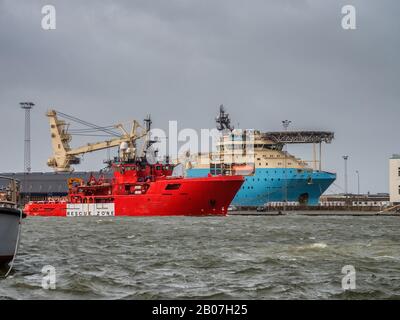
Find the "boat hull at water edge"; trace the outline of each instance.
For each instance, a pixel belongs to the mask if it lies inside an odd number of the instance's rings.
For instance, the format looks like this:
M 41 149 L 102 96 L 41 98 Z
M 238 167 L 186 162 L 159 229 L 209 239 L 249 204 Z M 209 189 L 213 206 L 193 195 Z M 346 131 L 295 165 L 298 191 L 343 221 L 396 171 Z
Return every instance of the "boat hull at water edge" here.
M 21 212 L 19 210 L 11 208 L 0 207 L 0 266 L 5 265 L 12 261 L 15 251 L 16 246 L 17 246 L 19 225 L 20 223 Z
M 213 176 L 215 177 L 168 179 L 153 182 L 145 194 L 116 195 L 97 197 L 87 197 L 80 203 L 68 201 L 62 202 L 33 202 L 28 204 L 23 211 L 29 216 L 71 217 L 78 216 L 192 216 L 226 215 L 228 208 L 243 182 L 244 178 L 240 176 Z

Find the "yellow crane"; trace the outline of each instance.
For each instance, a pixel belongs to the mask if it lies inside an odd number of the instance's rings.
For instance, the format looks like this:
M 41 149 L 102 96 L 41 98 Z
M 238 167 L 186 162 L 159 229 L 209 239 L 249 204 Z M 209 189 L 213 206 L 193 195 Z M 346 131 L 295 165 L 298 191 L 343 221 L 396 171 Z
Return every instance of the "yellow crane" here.
M 47 165 L 58 172 L 73 172 L 71 165 L 79 164 L 80 160 L 79 156 L 83 154 L 106 149 L 119 146 L 120 148 L 120 157 L 124 160 L 136 157 L 136 141 L 148 135 L 148 130 L 144 128 L 135 120 L 132 123 L 131 130 L 127 131 L 122 124 L 118 124 L 111 127 L 122 131 L 114 139 L 93 143 L 88 143 L 87 145 L 76 148 L 71 148 L 70 144 L 72 137 L 69 131 L 69 123 L 59 119 L 58 114 L 68 118 L 77 120 L 83 124 L 90 125 L 92 129 L 104 131 L 115 134 L 112 130 L 96 126 L 84 121 L 50 109 L 46 114 L 49 120 L 51 137 L 53 154 L 51 158 L 47 161 Z

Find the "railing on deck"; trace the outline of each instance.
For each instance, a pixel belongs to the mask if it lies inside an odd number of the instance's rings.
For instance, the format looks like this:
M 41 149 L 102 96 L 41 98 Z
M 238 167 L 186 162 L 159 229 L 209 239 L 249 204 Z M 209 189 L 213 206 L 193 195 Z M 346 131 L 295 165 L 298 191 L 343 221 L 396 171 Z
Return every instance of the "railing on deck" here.
M 4 207 L 15 208 L 18 206 L 19 191 L 20 185 L 19 181 L 16 180 L 12 178 L 3 176 L 0 176 L 0 207 Z

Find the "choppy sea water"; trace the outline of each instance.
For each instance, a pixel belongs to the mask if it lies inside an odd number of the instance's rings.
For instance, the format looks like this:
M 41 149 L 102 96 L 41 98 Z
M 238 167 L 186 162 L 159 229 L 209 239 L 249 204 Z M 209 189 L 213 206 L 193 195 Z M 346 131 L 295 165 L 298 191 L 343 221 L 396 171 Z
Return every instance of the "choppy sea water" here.
M 400 217 L 322 217 L 288 216 L 267 217 L 231 216 L 198 218 L 183 217 L 147 218 L 31 218 L 25 219 L 19 254 L 11 277 L 0 281 L 0 298 L 5 299 L 377 299 L 400 298 Z M 356 290 L 344 291 L 342 287 L 342 268 L 346 265 L 353 265 L 356 270 Z M 56 290 L 46 290 L 42 288 L 42 267 L 52 265 L 56 271 Z

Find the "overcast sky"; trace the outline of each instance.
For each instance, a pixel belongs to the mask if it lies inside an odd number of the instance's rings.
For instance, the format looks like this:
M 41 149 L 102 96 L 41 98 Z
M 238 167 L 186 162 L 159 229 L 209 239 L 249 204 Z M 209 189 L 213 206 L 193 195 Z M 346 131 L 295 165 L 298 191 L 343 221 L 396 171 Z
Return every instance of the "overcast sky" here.
M 37 105 L 32 113 L 32 167 L 34 171 L 47 171 L 46 162 L 51 153 L 48 124 L 44 114 L 50 107 L 101 125 L 107 125 L 133 119 L 142 119 L 151 112 L 156 127 L 166 128 L 169 120 L 177 120 L 181 128 L 212 128 L 219 103 L 223 103 L 239 127 L 266 130 L 281 130 L 281 120 L 291 119 L 293 130 L 329 130 L 335 132 L 336 138 L 331 145 L 324 146 L 324 169 L 339 173 L 331 192 L 343 189 L 343 154 L 349 155 L 349 191 L 356 191 L 356 170 L 360 171 L 362 192 L 388 192 L 388 159 L 392 153 L 400 152 L 399 138 L 400 98 L 400 37 L 399 0 L 330 1 L 326 0 L 259 0 L 253 1 L 219 0 L 66 1 L 40 1 L 0 0 L 0 108 L 1 112 L 0 171 L 23 171 L 23 111 L 17 108 L 20 101 L 32 101 Z M 55 5 L 57 15 L 57 30 L 46 31 L 41 28 L 41 7 L 47 4 Z M 341 26 L 341 7 L 347 4 L 354 5 L 357 11 L 357 30 L 344 30 Z M 103 167 L 102 161 L 107 153 L 103 152 L 85 156 L 83 164 L 75 169 L 90 170 Z M 289 151 L 307 160 L 311 159 L 311 146 L 289 146 Z M 72 145 L 79 146 L 85 141 L 77 138 Z

